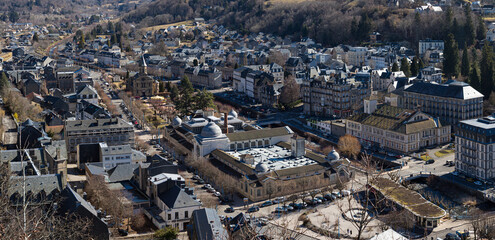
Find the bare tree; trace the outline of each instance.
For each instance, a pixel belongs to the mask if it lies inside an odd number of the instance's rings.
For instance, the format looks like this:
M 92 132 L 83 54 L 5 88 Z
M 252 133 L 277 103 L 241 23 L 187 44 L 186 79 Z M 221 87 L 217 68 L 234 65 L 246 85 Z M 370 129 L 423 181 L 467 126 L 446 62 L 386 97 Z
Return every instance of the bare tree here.
M 351 135 L 347 134 L 339 138 L 338 147 L 341 153 L 347 156 L 351 157 L 355 159 L 360 152 L 361 150 L 361 144 L 360 144 L 358 139 Z
M 285 79 L 285 80 L 279 100 L 279 103 L 284 106 L 285 109 L 290 108 L 292 104 L 300 98 L 300 87 L 295 80 L 294 76 L 290 75 Z

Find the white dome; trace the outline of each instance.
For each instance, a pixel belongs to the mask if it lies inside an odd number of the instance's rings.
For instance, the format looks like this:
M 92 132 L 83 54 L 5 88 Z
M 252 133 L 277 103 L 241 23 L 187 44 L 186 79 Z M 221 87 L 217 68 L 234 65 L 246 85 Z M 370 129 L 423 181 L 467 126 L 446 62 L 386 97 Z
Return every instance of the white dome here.
M 177 127 L 181 125 L 182 124 L 182 120 L 177 116 L 172 120 L 172 126 Z
M 234 117 L 235 118 L 239 117 L 238 116 L 238 114 L 233 108 L 229 113 L 229 115 Z
M 218 125 L 213 122 L 209 122 L 206 126 L 204 126 L 201 132 L 201 136 L 205 138 L 213 138 L 218 137 L 222 135 L 222 131 Z
M 326 160 L 331 161 L 335 160 L 339 160 L 340 158 L 340 156 L 337 151 L 336 152 L 334 148 L 328 155 L 327 154 Z
M 255 166 L 255 171 L 258 172 L 263 173 L 268 171 L 269 170 L 268 166 L 264 163 L 261 162 L 259 163 Z

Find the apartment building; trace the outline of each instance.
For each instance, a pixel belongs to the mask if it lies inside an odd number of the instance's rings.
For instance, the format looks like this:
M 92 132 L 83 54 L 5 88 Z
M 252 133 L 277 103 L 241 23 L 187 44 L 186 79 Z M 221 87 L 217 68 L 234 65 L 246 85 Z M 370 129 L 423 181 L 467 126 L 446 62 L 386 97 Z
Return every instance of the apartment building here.
M 469 119 L 482 117 L 483 111 L 483 95 L 466 83 L 454 81 L 450 81 L 444 84 L 439 84 L 432 82 L 417 82 L 395 92 L 399 95 L 398 100 L 398 106 L 407 109 L 418 109 L 423 112 L 439 118 L 444 124 L 455 125 L 460 121 Z
M 481 118 L 465 120 L 460 122 L 459 123 L 455 133 L 455 149 L 456 147 L 455 163 L 456 171 L 464 174 L 470 177 L 479 179 L 485 181 L 495 177 L 495 117 L 493 116 L 489 116 Z
M 347 117 L 352 115 L 353 111 L 359 109 L 363 106 L 363 100 L 371 94 L 369 77 L 364 79 L 348 78 L 343 74 L 338 74 L 335 76 L 320 76 L 314 79 L 304 80 L 301 86 L 301 93 L 304 105 L 304 113 L 309 115 L 326 116 L 330 116 L 335 115 L 339 117 Z
M 434 49 L 439 50 L 443 50 L 444 48 L 444 41 L 442 40 L 435 40 L 427 39 L 425 40 L 420 40 L 419 43 L 419 54 L 421 55 L 425 54 L 427 50 L 432 50 Z
M 64 138 L 66 142 L 68 155 L 69 155 L 69 162 L 73 163 L 76 161 L 77 147 L 79 144 L 88 143 L 93 143 L 106 142 L 109 146 L 129 144 L 129 145 L 133 146 L 134 142 L 134 130 L 132 124 L 129 123 L 120 118 L 112 118 L 108 119 L 75 120 L 69 120 L 65 122 L 65 127 Z
M 214 89 L 218 89 L 222 87 L 222 74 L 217 68 L 213 67 L 208 67 L 208 65 L 203 65 L 201 66 L 189 67 L 184 70 L 184 75 L 187 76 L 193 85 L 202 88 Z
M 346 133 L 358 138 L 364 147 L 376 147 L 390 151 L 404 153 L 408 153 L 417 151 L 421 148 L 432 146 L 449 142 L 451 137 L 451 127 L 442 125 L 438 120 L 420 111 L 405 109 L 386 105 L 372 112 L 367 112 L 354 115 L 346 120 Z
M 366 64 L 367 53 L 368 49 L 365 47 L 351 47 L 347 53 L 347 64 L 355 66 L 362 66 Z

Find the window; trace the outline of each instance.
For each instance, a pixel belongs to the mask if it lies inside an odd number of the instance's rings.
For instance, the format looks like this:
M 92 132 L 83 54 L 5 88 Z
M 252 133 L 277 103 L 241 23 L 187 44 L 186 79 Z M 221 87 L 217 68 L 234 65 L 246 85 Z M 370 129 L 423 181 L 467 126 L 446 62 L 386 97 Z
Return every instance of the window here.
M 177 211 L 175 214 L 175 219 L 179 219 L 179 213 Z
M 172 220 L 171 215 L 172 214 L 168 214 L 168 220 Z
M 188 211 L 185 211 L 185 218 L 188 218 Z

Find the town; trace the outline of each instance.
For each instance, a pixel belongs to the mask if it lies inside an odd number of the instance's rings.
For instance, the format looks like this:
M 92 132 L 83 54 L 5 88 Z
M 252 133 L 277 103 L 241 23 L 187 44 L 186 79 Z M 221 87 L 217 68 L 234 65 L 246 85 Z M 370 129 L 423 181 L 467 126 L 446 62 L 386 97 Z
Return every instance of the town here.
M 28 21 L 16 12 L 0 15 L 0 93 L 1 189 L 0 239 L 184 239 L 213 240 L 242 239 L 362 239 L 385 240 L 428 239 L 495 239 L 495 128 L 495 63 L 494 59 L 495 23 L 493 6 L 479 2 L 430 1 L 401 8 L 402 1 L 387 1 L 388 8 L 409 9 L 416 24 L 433 19 L 449 25 L 444 37 L 430 38 L 433 34 L 418 31 L 409 34 L 410 42 L 382 31 L 365 15 L 354 17 L 350 34 L 358 41 L 332 44 L 318 42 L 315 38 L 235 29 L 211 17 L 197 17 L 167 24 L 146 26 L 124 21 L 134 15 L 119 16 L 119 12 L 155 5 L 144 1 L 120 1 L 119 5 L 88 5 L 88 9 L 69 22 Z M 53 14 L 64 14 L 62 9 L 50 8 Z

